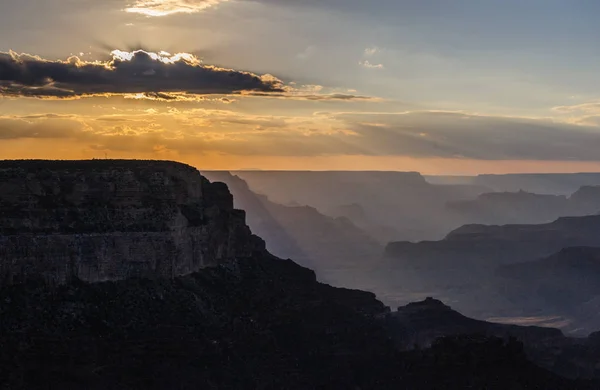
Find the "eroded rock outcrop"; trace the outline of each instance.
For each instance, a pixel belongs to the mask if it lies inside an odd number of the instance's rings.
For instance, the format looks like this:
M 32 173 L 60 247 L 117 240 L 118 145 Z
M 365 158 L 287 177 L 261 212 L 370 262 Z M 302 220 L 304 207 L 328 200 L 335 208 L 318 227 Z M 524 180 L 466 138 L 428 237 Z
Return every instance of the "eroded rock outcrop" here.
M 234 206 L 247 211 L 247 221 L 252 230 L 266 241 L 269 252 L 281 258 L 290 258 L 302 265 L 313 269 L 322 276 L 344 268 L 364 268 L 373 264 L 380 256 L 383 249 L 372 237 L 345 218 L 332 218 L 321 213 L 312 206 L 288 206 L 275 203 L 266 196 L 252 192 L 245 181 L 227 172 L 208 172 L 204 174 L 211 180 L 227 183 L 235 199 Z
M 223 183 L 211 183 L 192 167 L 176 162 L 119 160 L 61 161 L 0 161 L 0 284 L 10 284 L 34 278 L 54 284 L 59 284 L 75 279 L 92 282 L 124 279 L 132 277 L 172 277 L 186 274 L 236 258 L 244 258 L 265 250 L 263 241 L 251 233 L 245 222 L 245 212 L 233 208 L 233 197 Z
M 523 191 L 511 192 L 485 193 L 474 199 L 464 200 L 448 203 L 447 208 L 462 217 L 464 224 L 490 224 L 494 225 L 515 224 L 532 224 L 547 223 L 555 220 L 560 217 L 597 215 L 600 211 L 600 186 L 584 186 L 570 196 L 537 194 Z
M 0 193 L 0 230 L 3 242 L 1 256 L 4 280 L 16 281 L 38 275 L 46 280 L 0 286 L 0 389 L 65 389 L 311 389 L 332 388 L 355 389 L 530 388 L 559 389 L 598 389 L 594 382 L 565 380 L 529 362 L 518 343 L 506 343 L 496 338 L 442 340 L 427 350 L 403 352 L 395 348 L 382 321 L 390 311 L 370 293 L 336 288 L 318 283 L 314 272 L 268 254 L 261 240 L 251 235 L 244 222 L 244 214 L 233 209 L 231 196 L 225 185 L 206 181 L 193 168 L 169 162 L 0 162 L 4 186 Z M 96 283 L 80 282 L 128 278 L 133 275 L 145 277 Z M 75 280 L 49 289 L 48 280 L 58 283 Z
M 416 345 L 423 347 L 430 346 L 438 337 L 479 334 L 504 338 L 512 336 L 529 345 L 535 345 L 551 343 L 555 344 L 563 342 L 567 339 L 559 329 L 531 326 L 521 326 L 488 322 L 474 319 L 464 316 L 439 300 L 430 297 L 422 301 L 415 302 L 400 307 L 386 318 L 396 342 L 403 348 L 411 348 Z
M 600 215 L 579 217 L 562 217 L 551 223 L 531 225 L 465 225 L 449 233 L 444 240 L 436 241 L 426 241 L 417 243 L 405 242 L 392 242 L 386 248 L 386 255 L 406 264 L 418 264 L 427 267 L 457 266 L 462 267 L 466 265 L 488 267 L 494 268 L 499 265 L 522 262 L 550 255 L 566 247 L 579 246 L 600 246 Z

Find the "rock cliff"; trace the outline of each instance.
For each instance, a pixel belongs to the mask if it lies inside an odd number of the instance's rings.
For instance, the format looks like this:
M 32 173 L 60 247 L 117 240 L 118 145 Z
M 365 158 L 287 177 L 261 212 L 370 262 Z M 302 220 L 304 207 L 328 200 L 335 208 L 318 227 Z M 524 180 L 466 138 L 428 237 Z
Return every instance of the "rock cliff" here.
M 27 161 L 0 161 L 0 285 L 15 283 L 34 278 L 53 284 L 61 284 L 74 279 L 92 282 L 141 277 L 148 278 L 184 275 L 235 258 L 244 258 L 265 250 L 263 241 L 251 233 L 245 222 L 245 212 L 233 208 L 233 198 L 224 184 L 208 182 L 195 168 L 176 162 L 121 160 L 57 161 L 27 160 Z
M 418 264 L 422 266 L 440 267 L 445 266 L 463 266 L 468 265 L 494 268 L 499 265 L 526 261 L 550 255 L 563 248 L 574 246 L 600 246 L 600 216 L 594 215 L 581 217 L 562 217 L 551 223 L 530 225 L 525 224 L 507 225 L 465 225 L 449 233 L 444 240 L 436 241 L 426 241 L 417 243 L 405 242 L 392 242 L 386 248 L 386 255 L 404 264 Z
M 567 247 L 550 256 L 537 260 L 503 266 L 497 269 L 495 273 L 498 278 L 496 283 L 503 295 L 513 302 L 518 302 L 521 307 L 526 308 L 531 312 L 544 310 L 548 313 L 559 313 L 571 320 L 566 328 L 571 332 L 584 335 L 600 328 L 600 317 L 598 308 L 600 307 L 600 247 Z
M 252 236 L 244 221 L 244 213 L 234 210 L 226 185 L 209 183 L 191 167 L 175 163 L 127 161 L 49 162 L 1 162 L 0 219 L 2 274 L 5 284 L 0 287 L 0 389 L 255 389 L 416 389 L 489 388 L 598 389 L 596 382 L 566 380 L 528 362 L 519 343 L 505 343 L 499 339 L 448 339 L 422 351 L 399 351 L 391 341 L 383 321 L 390 311 L 370 293 L 341 289 L 318 283 L 314 272 L 268 254 L 261 240 Z M 48 280 L 61 285 L 48 289 Z M 39 275 L 43 281 L 26 280 Z
M 578 338 L 566 337 L 559 329 L 534 326 L 521 326 L 483 321 L 467 317 L 436 299 L 429 298 L 400 307 L 396 311 L 387 315 L 385 321 L 390 334 L 397 345 L 402 349 L 425 348 L 431 345 L 435 345 L 436 341 L 444 337 L 476 337 L 481 336 L 508 339 L 514 338 L 523 344 L 525 352 L 529 359 L 538 365 L 566 377 L 577 378 L 600 378 L 600 373 L 595 366 L 600 356 L 600 349 L 595 334 L 587 338 Z
M 529 174 L 506 174 L 502 175 L 486 174 L 475 177 L 468 183 L 487 187 L 497 192 L 505 192 L 503 191 L 515 192 L 521 190 L 541 194 L 567 195 L 572 193 L 582 186 L 590 186 L 600 185 L 600 173 L 551 173 L 547 174 L 531 173 Z
M 457 201 L 448 203 L 447 208 L 462 217 L 464 224 L 489 224 L 493 225 L 516 224 L 532 224 L 547 223 L 555 220 L 560 217 L 597 215 L 600 211 L 600 186 L 584 186 L 570 196 L 536 194 L 523 191 L 511 192 L 485 193 L 474 199 Z
M 386 318 L 391 329 L 395 340 L 403 348 L 411 348 L 416 345 L 420 347 L 427 347 L 440 337 L 461 335 L 480 334 L 504 338 L 512 336 L 529 345 L 535 345 L 549 343 L 555 344 L 565 341 L 566 337 L 558 329 L 533 326 L 521 326 L 489 322 L 473 319 L 465 316 L 438 300 L 430 297 L 422 301 L 414 302 L 400 307 Z
M 343 269 L 362 269 L 372 267 L 383 251 L 383 247 L 370 236 L 345 218 L 334 218 L 327 216 L 310 206 L 288 206 L 275 203 L 266 196 L 253 193 L 244 180 L 227 172 L 205 172 L 206 177 L 212 180 L 226 183 L 234 196 L 234 206 L 247 211 L 247 222 L 253 231 L 265 240 L 270 253 L 282 258 L 290 258 L 302 265 L 315 270 L 319 277 L 329 277 L 321 280 L 340 285 L 348 286 L 350 280 L 336 279 L 344 274 Z M 347 279 L 357 279 L 353 276 Z
M 255 192 L 267 195 L 274 202 L 286 205 L 293 204 L 310 206 L 326 214 L 340 206 L 352 204 L 359 205 L 372 224 L 392 228 L 394 233 L 393 240 L 402 240 L 417 241 L 427 239 L 440 239 L 452 229 L 460 225 L 461 220 L 456 220 L 454 214 L 445 208 L 447 202 L 474 198 L 486 189 L 470 186 L 435 185 L 428 183 L 418 172 L 320 171 L 238 171 L 232 173 L 246 181 L 251 189 Z M 377 236 L 380 241 L 384 237 L 387 243 L 391 237 Z

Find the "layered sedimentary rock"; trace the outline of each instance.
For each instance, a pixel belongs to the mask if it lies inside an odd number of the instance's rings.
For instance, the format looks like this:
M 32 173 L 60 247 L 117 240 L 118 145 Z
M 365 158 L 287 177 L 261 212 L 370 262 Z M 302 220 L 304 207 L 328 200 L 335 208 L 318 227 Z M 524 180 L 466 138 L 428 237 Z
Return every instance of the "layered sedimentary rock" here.
M 462 217 L 464 224 L 491 224 L 495 225 L 514 224 L 528 224 L 545 223 L 553 221 L 560 217 L 597 215 L 600 211 L 600 186 L 584 186 L 570 196 L 536 194 L 523 191 L 511 192 L 485 193 L 474 199 L 457 201 L 448 203 L 447 208 Z
M 470 265 L 494 268 L 499 265 L 527 261 L 550 255 L 566 247 L 577 246 L 600 246 L 600 215 L 579 217 L 562 217 L 551 223 L 532 225 L 465 225 L 449 233 L 444 240 L 436 241 L 426 241 L 417 243 L 405 242 L 392 242 L 386 248 L 386 255 L 404 264 L 411 264 L 425 267 L 458 266 Z
M 101 160 L 79 161 L 29 161 L 0 161 L 0 284 L 10 284 L 33 278 L 59 284 L 75 279 L 92 282 L 140 277 L 150 278 L 182 275 L 235 258 L 244 258 L 265 250 L 263 241 L 251 233 L 245 222 L 245 212 L 233 209 L 233 198 L 223 183 L 211 183 L 194 168 L 183 164 L 165 161 Z
M 57 388 L 80 389 L 305 389 L 328 388 L 359 389 L 524 388 L 563 389 L 598 389 L 593 383 L 563 379 L 530 363 L 518 343 L 492 338 L 451 338 L 434 344 L 430 349 L 406 352 L 395 349 L 383 321 L 390 311 L 370 293 L 335 288 L 317 282 L 314 272 L 270 255 L 260 240 L 252 236 L 244 222 L 244 214 L 233 209 L 231 196 L 224 184 L 210 184 L 193 169 L 182 164 L 149 162 L 66 162 L 0 162 L 4 195 L 0 195 L 1 262 L 4 281 L 19 281 L 35 275 L 56 282 L 80 279 L 94 281 L 142 276 L 149 278 L 90 283 L 72 282 L 51 289 L 44 283 L 0 285 L 0 389 L 38 389 Z M 172 278 L 168 277 L 200 269 L 196 273 Z
M 392 228 L 394 236 L 378 235 L 377 239 L 415 241 L 429 239 L 440 239 L 451 230 L 460 225 L 460 220 L 444 206 L 447 202 L 474 198 L 488 189 L 474 186 L 450 185 L 431 185 L 418 172 L 319 171 L 321 172 L 299 171 L 238 171 L 232 173 L 246 181 L 252 191 L 266 195 L 274 202 L 286 205 L 308 205 L 326 214 L 340 206 L 352 204 L 358 205 L 362 208 L 372 224 Z
M 600 378 L 600 373 L 595 366 L 600 356 L 600 349 L 596 335 L 592 335 L 588 338 L 578 338 L 566 337 L 559 329 L 534 326 L 521 326 L 483 321 L 467 317 L 436 299 L 428 298 L 426 300 L 399 307 L 396 311 L 386 316 L 386 323 L 392 337 L 398 346 L 404 349 L 411 349 L 415 347 L 424 348 L 435 343 L 442 337 L 465 337 L 470 338 L 482 335 L 489 337 L 496 337 L 504 339 L 514 338 L 522 342 L 528 358 L 540 366 L 566 377 L 577 378 Z
M 508 174 L 502 175 L 486 174 L 475 177 L 468 183 L 487 187 L 497 192 L 505 192 L 503 191 L 515 192 L 521 190 L 541 194 L 567 195 L 576 191 L 583 186 L 595 186 L 600 185 L 600 173 L 551 173 L 547 174 L 531 173 L 529 174 Z
M 266 241 L 269 252 L 281 258 L 290 258 L 302 265 L 320 271 L 359 267 L 371 264 L 380 256 L 383 249 L 374 239 L 347 219 L 328 217 L 311 206 L 286 206 L 273 202 L 266 196 L 252 192 L 245 181 L 227 172 L 206 172 L 205 176 L 212 180 L 226 183 L 234 196 L 234 206 L 247 211 L 247 221 L 252 230 Z
M 543 309 L 550 313 L 559 313 L 571 320 L 566 329 L 576 334 L 585 335 L 600 328 L 600 247 L 569 247 L 561 250 L 553 255 L 532 261 L 503 266 L 498 268 L 495 273 L 499 291 L 511 301 L 519 303 L 520 307 L 527 308 L 531 313 Z
M 469 318 L 454 310 L 437 299 L 428 298 L 424 300 L 399 307 L 397 311 L 390 314 L 386 319 L 391 327 L 394 338 L 404 348 L 411 348 L 416 345 L 423 347 L 428 346 L 440 337 L 449 336 L 479 334 L 504 338 L 511 336 L 517 338 L 528 345 L 565 342 L 566 338 L 559 329 L 530 326 L 521 326 L 488 322 Z

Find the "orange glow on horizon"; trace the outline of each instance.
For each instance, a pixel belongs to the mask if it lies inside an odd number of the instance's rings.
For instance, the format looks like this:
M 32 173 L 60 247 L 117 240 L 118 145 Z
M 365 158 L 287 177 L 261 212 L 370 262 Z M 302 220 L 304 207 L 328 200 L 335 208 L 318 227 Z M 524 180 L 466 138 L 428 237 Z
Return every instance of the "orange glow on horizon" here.
M 123 159 L 156 159 L 180 161 L 196 167 L 201 170 L 304 170 L 407 171 L 417 171 L 427 175 L 463 175 L 519 173 L 559 173 L 582 172 L 600 172 L 600 162 L 558 161 L 526 161 L 506 160 L 500 161 L 434 158 L 415 158 L 399 156 L 373 156 L 351 155 L 306 157 L 255 156 L 246 156 L 212 153 L 193 155 L 179 153 L 165 148 L 157 147 L 145 153 L 117 152 L 91 149 L 74 140 L 47 140 L 26 139 L 22 140 L 7 140 L 0 143 L 0 159 L 81 159 L 104 158 L 106 151 L 108 158 Z

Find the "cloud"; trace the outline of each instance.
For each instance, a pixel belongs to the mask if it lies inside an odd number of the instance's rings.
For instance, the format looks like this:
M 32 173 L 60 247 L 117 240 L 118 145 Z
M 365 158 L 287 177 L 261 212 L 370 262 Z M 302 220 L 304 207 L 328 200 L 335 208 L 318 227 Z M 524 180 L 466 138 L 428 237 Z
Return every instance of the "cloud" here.
M 151 17 L 167 16 L 179 13 L 194 13 L 202 11 L 229 0 L 139 0 L 124 10 L 127 12 L 136 13 Z
M 382 49 L 376 46 L 372 46 L 367 48 L 363 51 L 363 58 L 370 58 L 374 57 L 382 52 Z M 361 60 L 360 62 L 359 60 L 359 65 L 364 68 L 371 69 L 384 69 L 384 65 L 380 63 L 376 64 L 377 63 L 372 63 L 368 60 Z
M 383 99 L 376 97 L 348 94 L 337 93 L 331 94 L 310 94 L 299 92 L 290 91 L 286 93 L 265 93 L 257 92 L 243 93 L 246 95 L 258 97 L 281 98 L 296 100 L 313 101 L 365 101 L 378 102 L 383 100 Z
M 382 50 L 382 49 L 376 46 L 371 46 L 373 47 L 369 47 L 364 50 L 364 56 L 369 57 L 371 57 L 381 52 Z
M 338 94 L 315 95 L 317 94 L 311 95 L 298 95 L 297 97 L 298 99 L 315 101 L 328 101 L 326 100 L 333 101 L 337 100 L 340 101 L 381 101 L 382 99 L 374 97 L 357 95 L 349 94 L 343 94 L 337 93 Z
M 573 105 L 569 105 L 553 107 L 552 110 L 561 116 L 563 120 L 569 123 L 586 126 L 591 126 L 593 127 L 600 126 L 600 102 L 596 101 Z
M 373 64 L 367 60 L 363 61 L 360 61 L 359 64 L 360 65 L 365 68 L 372 69 L 384 69 L 384 65 L 382 64 Z
M 305 60 L 309 59 L 315 55 L 317 51 L 317 47 L 312 45 L 307 47 L 303 51 L 297 54 L 297 58 L 301 60 Z
M 279 156 L 302 157 L 355 155 L 422 158 L 444 158 L 487 161 L 599 161 L 600 126 L 579 126 L 542 119 L 532 119 L 486 116 L 458 112 L 422 111 L 382 113 L 368 112 L 323 113 L 307 116 L 285 116 L 249 114 L 235 111 L 198 108 L 183 110 L 165 107 L 157 110 L 146 110 L 98 116 L 86 116 L 34 113 L 24 116 L 0 116 L 0 140 L 34 139 L 42 144 L 49 139 L 69 139 L 80 147 L 111 152 L 151 153 L 168 150 L 179 155 L 200 156 L 206 153 L 242 156 Z
M 20 117 L 0 117 L 0 140 L 13 140 L 29 138 L 46 139 L 61 139 L 75 137 L 84 138 L 86 126 L 81 121 L 74 119 L 67 119 L 63 116 L 54 114 L 43 114 L 41 115 L 32 115 Z
M 157 100 L 175 100 L 191 95 L 234 94 L 244 92 L 281 93 L 286 90 L 280 80 L 270 75 L 257 75 L 253 73 L 205 65 L 195 56 L 187 53 L 171 54 L 164 52 L 156 53 L 140 50 L 129 52 L 114 50 L 110 60 L 89 62 L 83 61 L 77 57 L 72 57 L 64 61 L 49 61 L 33 55 L 0 52 L 0 95 L 12 97 L 33 97 L 62 99 L 119 94 L 141 94 L 140 96 Z
M 223 97 L 213 98 L 205 96 L 183 93 L 152 92 L 146 92 L 142 93 L 130 94 L 123 95 L 125 99 L 146 100 L 165 102 L 217 102 L 225 104 L 229 104 L 235 101 L 234 99 Z
M 563 114 L 578 113 L 593 113 L 600 114 L 600 102 L 590 102 L 588 103 L 579 104 L 575 105 L 561 106 L 551 108 L 556 112 Z

